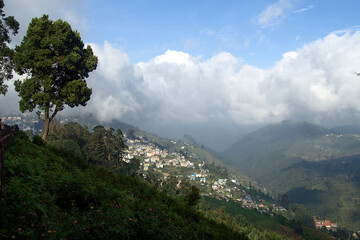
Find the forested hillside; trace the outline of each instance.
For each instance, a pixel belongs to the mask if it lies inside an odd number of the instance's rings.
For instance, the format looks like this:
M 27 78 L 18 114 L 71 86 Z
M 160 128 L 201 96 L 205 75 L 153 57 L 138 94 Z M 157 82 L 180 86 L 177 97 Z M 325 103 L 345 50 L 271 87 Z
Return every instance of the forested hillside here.
M 241 222 L 235 223 L 208 218 L 195 206 L 199 199 L 199 193 L 194 187 L 186 194 L 175 197 L 137 177 L 128 175 L 132 171 L 120 171 L 124 168 L 130 170 L 132 166 L 118 165 L 117 172 L 103 167 L 108 166 L 113 166 L 111 159 L 107 158 L 103 161 L 96 161 L 95 150 L 84 151 L 90 143 L 89 139 L 94 138 L 99 134 L 113 132 L 100 127 L 92 133 L 87 132 L 89 137 L 87 141 L 82 142 L 80 127 L 74 129 L 73 134 L 74 139 L 60 140 L 50 135 L 49 139 L 53 138 L 52 143 L 45 144 L 40 137 L 35 136 L 31 142 L 24 133 L 20 132 L 18 137 L 11 140 L 6 149 L 4 190 L 0 203 L 0 233 L 2 238 L 31 239 L 45 238 L 50 239 L 85 239 L 91 237 L 98 239 L 221 239 L 252 239 L 257 236 L 268 239 L 285 239 L 278 234 L 269 232 L 261 232 L 254 227 L 244 226 Z M 105 150 L 108 145 L 104 144 Z M 82 143 L 82 147 L 77 143 Z
M 258 130 L 239 141 L 223 153 L 227 158 L 226 163 L 254 179 L 275 193 L 288 195 L 293 203 L 303 203 L 315 216 L 332 219 L 344 227 L 355 230 L 360 227 L 360 219 L 358 218 L 360 206 L 356 197 L 360 192 L 359 184 L 360 136 L 355 134 L 337 134 L 331 130 L 304 122 L 285 121 Z

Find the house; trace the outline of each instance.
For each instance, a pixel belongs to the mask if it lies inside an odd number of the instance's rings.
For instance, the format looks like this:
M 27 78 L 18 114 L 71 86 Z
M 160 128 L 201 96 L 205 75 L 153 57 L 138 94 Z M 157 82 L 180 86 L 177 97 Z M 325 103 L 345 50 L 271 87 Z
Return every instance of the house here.
M 207 178 L 204 177 L 200 178 L 200 182 L 206 183 L 206 179 Z
M 331 221 L 327 220 L 319 220 L 315 218 L 314 219 L 315 227 L 318 228 L 326 227 L 327 230 L 337 231 L 336 230 L 338 227 L 336 223 L 332 223 Z
M 149 163 L 145 163 L 144 166 L 144 171 L 147 171 L 150 165 Z
M 187 167 L 188 165 L 186 161 L 181 161 L 180 164 L 181 167 Z
M 219 184 L 221 185 L 226 184 L 227 179 L 218 179 Z
M 134 155 L 130 153 L 127 153 L 124 157 L 124 158 L 129 159 L 135 158 L 134 157 Z
M 163 166 L 163 163 L 156 163 L 156 167 L 159 168 L 163 168 L 164 164 Z

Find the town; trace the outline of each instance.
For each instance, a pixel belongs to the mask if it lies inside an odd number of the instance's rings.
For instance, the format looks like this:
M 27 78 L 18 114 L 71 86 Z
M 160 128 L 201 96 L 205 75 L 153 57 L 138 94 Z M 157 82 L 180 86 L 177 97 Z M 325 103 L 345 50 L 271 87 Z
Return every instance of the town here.
M 244 186 L 233 173 L 226 176 L 222 176 L 218 173 L 210 171 L 207 167 L 208 165 L 204 161 L 200 161 L 193 155 L 189 155 L 189 160 L 179 152 L 170 152 L 166 149 L 161 149 L 155 146 L 154 144 L 140 136 L 139 139 L 127 139 L 127 144 L 128 148 L 124 153 L 123 161 L 128 162 L 135 157 L 140 158 L 140 164 L 141 172 L 153 171 L 159 173 L 164 177 L 160 179 L 165 181 L 171 176 L 176 176 L 179 187 L 182 181 L 187 180 L 200 188 L 202 196 L 212 197 L 229 201 L 230 199 L 239 202 L 243 208 L 252 209 L 262 213 L 270 214 L 270 208 L 273 212 L 286 211 L 284 207 L 273 204 L 266 203 L 264 199 L 253 200 L 246 190 L 251 188 L 251 186 Z M 181 143 L 180 149 L 184 151 L 195 148 L 191 144 Z M 171 141 L 172 144 L 180 144 L 175 141 Z

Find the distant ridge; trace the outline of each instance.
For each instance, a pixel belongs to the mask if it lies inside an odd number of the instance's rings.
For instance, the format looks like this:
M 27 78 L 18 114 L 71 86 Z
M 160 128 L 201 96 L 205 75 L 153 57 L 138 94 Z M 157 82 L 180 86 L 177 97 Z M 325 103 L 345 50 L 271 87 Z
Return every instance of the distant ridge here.
M 330 219 L 349 229 L 355 230 L 360 228 L 360 211 L 359 204 L 354 196 L 360 196 L 360 136 L 360 128 L 356 125 L 346 126 L 329 129 L 306 122 L 290 121 L 283 121 L 276 124 L 269 125 L 247 135 L 222 153 L 225 163 L 248 176 L 271 191 L 278 194 L 288 194 L 293 202 L 304 204 L 315 215 Z
M 227 160 L 227 163 L 233 166 L 248 175 L 260 181 L 264 173 L 270 173 L 275 169 L 288 166 L 292 161 L 285 159 L 290 156 L 294 157 L 297 155 L 292 153 L 305 149 L 311 144 L 311 140 L 318 138 L 327 134 L 332 134 L 333 132 L 326 128 L 305 122 L 287 120 L 261 128 L 247 135 L 242 139 L 223 152 L 223 154 Z
M 358 124 L 353 124 L 349 125 L 339 126 L 332 128 L 332 132 L 333 131 L 338 134 L 360 134 L 360 125 Z
M 111 127 L 115 129 L 119 129 L 124 133 L 125 133 L 129 130 L 139 131 L 140 129 L 137 127 L 127 123 L 122 122 L 118 120 L 113 120 L 105 122 L 96 120 L 96 118 L 92 115 L 94 114 L 86 114 L 82 115 L 76 115 L 67 117 L 66 119 L 71 122 L 72 121 L 78 122 L 80 124 L 86 126 L 88 126 L 90 130 L 97 125 L 102 125 L 108 128 Z

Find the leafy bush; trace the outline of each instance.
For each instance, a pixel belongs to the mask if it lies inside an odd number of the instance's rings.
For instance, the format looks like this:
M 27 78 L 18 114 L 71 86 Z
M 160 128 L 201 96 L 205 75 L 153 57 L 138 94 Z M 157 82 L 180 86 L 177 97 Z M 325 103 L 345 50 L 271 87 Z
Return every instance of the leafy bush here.
M 32 142 L 37 145 L 40 146 L 46 145 L 45 144 L 45 143 L 41 137 L 37 135 L 34 135 L 32 138 Z

